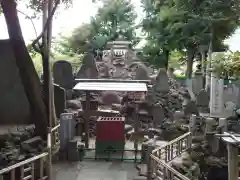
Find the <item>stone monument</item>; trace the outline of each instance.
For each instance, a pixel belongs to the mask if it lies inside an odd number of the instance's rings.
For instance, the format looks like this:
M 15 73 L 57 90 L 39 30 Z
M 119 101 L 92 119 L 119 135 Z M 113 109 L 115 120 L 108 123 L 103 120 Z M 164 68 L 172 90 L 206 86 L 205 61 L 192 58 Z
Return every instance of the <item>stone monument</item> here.
M 76 75 L 76 78 L 83 79 L 95 79 L 99 78 L 99 74 L 95 60 L 92 50 L 91 45 L 87 45 L 89 46 L 88 48 L 88 52 L 86 52 L 83 59 L 82 64 L 79 70 Z
M 74 80 L 72 68 L 71 64 L 67 61 L 63 60 L 58 60 L 60 61 L 56 61 L 53 66 L 53 73 L 54 83 L 59 85 L 61 87 L 65 89 L 71 89 L 73 88 Z

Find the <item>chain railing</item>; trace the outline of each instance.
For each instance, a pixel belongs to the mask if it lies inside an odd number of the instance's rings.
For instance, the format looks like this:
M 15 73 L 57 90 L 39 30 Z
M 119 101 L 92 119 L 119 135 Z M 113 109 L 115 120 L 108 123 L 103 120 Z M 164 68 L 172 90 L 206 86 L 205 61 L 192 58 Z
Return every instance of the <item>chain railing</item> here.
M 152 151 L 152 153 L 150 156 L 148 164 L 148 179 L 157 178 L 155 179 L 162 180 L 188 180 L 190 179 L 178 172 L 168 164 L 175 158 L 179 156 L 184 152 L 190 149 L 192 144 L 192 137 L 190 132 L 189 132 L 169 142 L 165 145 L 158 148 Z

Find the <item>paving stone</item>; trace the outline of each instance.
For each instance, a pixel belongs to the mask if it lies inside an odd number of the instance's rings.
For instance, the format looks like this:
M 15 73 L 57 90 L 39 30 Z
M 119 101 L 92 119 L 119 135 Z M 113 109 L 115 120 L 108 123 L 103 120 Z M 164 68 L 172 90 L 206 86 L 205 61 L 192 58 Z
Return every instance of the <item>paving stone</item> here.
M 147 177 L 143 176 L 137 176 L 132 179 L 133 180 L 147 180 Z
M 123 171 L 109 171 L 105 173 L 104 174 L 102 177 L 103 180 L 112 180 L 110 179 L 117 180 L 127 180 L 127 172 Z
M 145 164 L 140 164 L 136 166 L 138 167 L 137 168 L 139 171 L 139 175 L 142 176 L 146 176 L 147 174 L 147 165 Z
M 68 162 L 55 164 L 53 166 L 53 180 L 105 180 L 132 180 L 137 173 L 134 163 L 116 162 L 111 162 L 87 161 L 83 161 L 81 162 L 72 163 Z

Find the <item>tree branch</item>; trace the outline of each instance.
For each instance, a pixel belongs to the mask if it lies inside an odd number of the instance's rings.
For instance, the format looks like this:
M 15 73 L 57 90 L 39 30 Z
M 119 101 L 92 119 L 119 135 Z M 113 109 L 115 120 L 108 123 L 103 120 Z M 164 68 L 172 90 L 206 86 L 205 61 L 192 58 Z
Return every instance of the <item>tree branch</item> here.
M 56 11 L 57 7 L 60 2 L 60 0 L 56 0 L 56 2 L 51 13 L 48 17 L 45 25 L 42 32 L 41 33 L 37 38 L 33 41 L 32 46 L 35 51 L 41 54 L 43 53 L 41 49 L 41 48 L 43 44 L 42 44 L 38 47 L 37 48 L 36 44 L 39 44 L 39 40 L 43 37 L 45 32 L 50 24 L 51 21 Z
M 33 26 L 36 37 L 37 37 L 37 33 L 35 25 L 31 17 L 21 11 L 17 9 L 17 11 L 26 17 L 27 17 L 27 20 L 28 18 L 31 22 L 32 26 Z M 1 3 L 1 0 L 0 1 Z

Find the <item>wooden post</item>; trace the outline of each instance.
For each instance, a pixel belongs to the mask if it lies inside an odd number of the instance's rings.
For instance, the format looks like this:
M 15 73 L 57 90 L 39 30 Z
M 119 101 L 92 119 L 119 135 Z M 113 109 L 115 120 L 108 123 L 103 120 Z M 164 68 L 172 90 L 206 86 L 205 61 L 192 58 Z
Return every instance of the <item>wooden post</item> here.
M 239 144 L 240 140 L 240 139 L 239 135 L 235 134 L 236 135 L 228 133 L 225 132 L 225 133 L 217 135 L 217 136 L 222 138 L 223 141 L 227 143 L 228 157 L 228 180 L 238 180 L 238 176 L 239 172 L 238 167 L 238 148 L 237 144 Z
M 210 87 L 211 81 L 210 75 L 210 71 L 212 60 L 212 37 L 213 31 L 211 34 L 211 38 L 209 43 L 208 54 L 208 61 L 206 67 L 206 76 L 205 87 L 206 92 L 209 87 Z
M 133 117 L 134 115 L 134 130 L 135 136 L 139 131 L 140 124 L 139 117 L 138 109 L 138 105 L 136 102 L 135 105 L 135 109 Z M 135 163 L 137 159 L 138 149 L 138 137 L 134 139 L 134 143 L 135 157 Z
M 192 149 L 192 132 L 187 138 L 187 147 L 188 151 L 191 151 Z
M 238 178 L 238 147 L 235 145 L 231 143 L 228 143 L 227 147 L 228 149 L 228 180 L 237 180 Z
M 153 159 L 151 157 L 152 151 L 154 150 L 154 146 L 149 143 L 147 146 L 147 158 L 146 156 L 147 162 L 147 180 L 152 180 L 153 172 L 153 167 L 154 169 L 153 163 Z
M 139 120 L 138 109 L 138 105 L 136 102 L 135 104 L 134 119 L 134 129 L 135 133 L 138 133 L 140 124 Z M 134 143 L 134 148 L 137 152 L 138 148 L 138 138 L 135 138 Z
M 47 169 L 48 175 L 48 180 L 52 180 L 52 132 L 51 130 L 53 129 L 49 128 L 48 129 L 48 137 L 47 141 L 48 157 L 48 171 Z
M 88 148 L 89 148 L 89 125 L 90 109 L 90 91 L 86 91 L 86 106 L 84 116 L 84 124 L 85 138 L 84 136 L 85 143 L 85 147 Z
M 194 115 L 192 114 L 190 118 L 189 129 L 189 130 L 194 137 L 196 126 L 196 115 Z

